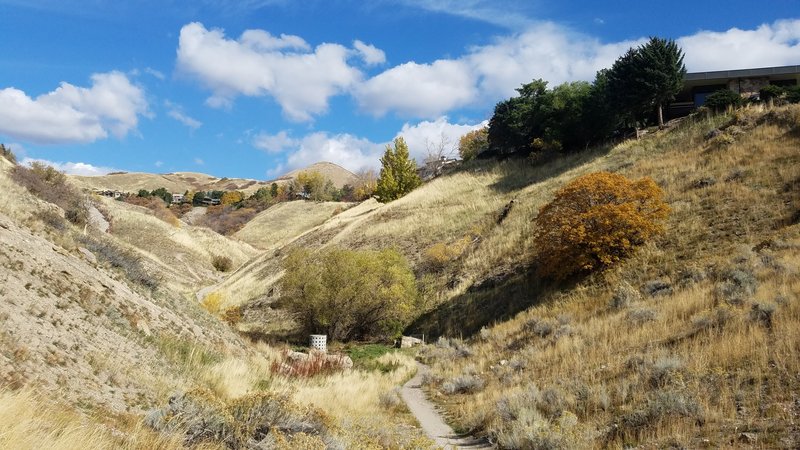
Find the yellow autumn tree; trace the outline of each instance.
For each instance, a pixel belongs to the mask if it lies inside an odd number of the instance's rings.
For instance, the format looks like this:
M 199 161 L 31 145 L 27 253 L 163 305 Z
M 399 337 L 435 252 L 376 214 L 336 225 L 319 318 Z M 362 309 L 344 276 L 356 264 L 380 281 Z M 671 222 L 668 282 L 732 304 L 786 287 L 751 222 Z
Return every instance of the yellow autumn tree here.
M 233 205 L 239 203 L 244 200 L 244 194 L 239 191 L 226 191 L 221 197 L 220 201 L 222 205 Z
M 574 274 L 588 272 L 610 266 L 627 256 L 637 247 L 653 236 L 663 231 L 663 222 L 669 213 L 669 208 L 663 199 L 664 193 L 653 180 L 647 177 L 637 180 L 631 180 L 621 175 L 607 172 L 597 172 L 577 178 L 557 192 L 553 201 L 541 208 L 535 220 L 534 241 L 537 249 L 539 270 L 542 275 L 562 279 Z

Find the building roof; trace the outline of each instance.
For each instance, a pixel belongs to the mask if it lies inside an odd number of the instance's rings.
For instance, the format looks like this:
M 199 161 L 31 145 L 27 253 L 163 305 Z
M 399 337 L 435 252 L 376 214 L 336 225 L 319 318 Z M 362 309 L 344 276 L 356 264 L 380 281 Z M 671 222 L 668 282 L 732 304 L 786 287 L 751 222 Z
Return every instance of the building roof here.
M 687 73 L 684 78 L 685 81 L 716 80 L 725 79 L 745 78 L 775 76 L 800 75 L 800 65 L 794 65 L 792 66 L 787 66 L 760 68 L 701 72 Z

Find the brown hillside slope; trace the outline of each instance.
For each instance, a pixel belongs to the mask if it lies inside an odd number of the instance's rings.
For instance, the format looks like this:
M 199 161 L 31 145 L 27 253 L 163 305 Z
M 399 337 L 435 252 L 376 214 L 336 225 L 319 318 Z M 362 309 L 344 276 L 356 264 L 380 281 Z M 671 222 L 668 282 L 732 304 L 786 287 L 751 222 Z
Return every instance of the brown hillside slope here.
M 279 203 L 263 211 L 253 218 L 240 230 L 233 236 L 260 249 L 278 248 L 290 240 L 302 234 L 306 231 L 323 223 L 334 215 L 352 206 L 354 204 L 343 202 L 325 202 L 293 201 Z
M 332 181 L 335 187 L 340 188 L 347 184 L 354 186 L 357 180 L 356 175 L 344 168 L 336 164 L 328 162 L 318 162 L 307 167 L 292 171 L 273 181 L 280 182 L 287 182 L 293 180 L 302 172 L 314 171 L 318 172 L 328 179 Z
M 498 287 L 454 298 L 443 315 L 433 315 L 425 326 L 434 327 L 435 317 L 447 317 L 449 330 L 458 332 L 457 320 L 488 312 L 479 305 L 527 297 L 532 307 L 511 320 L 483 330 L 467 343 L 444 339 L 428 352 L 427 359 L 435 365 L 431 390 L 442 393 L 445 407 L 459 426 L 491 437 L 503 448 L 576 448 L 641 446 L 645 448 L 797 448 L 800 442 L 798 425 L 800 386 L 800 252 L 800 106 L 765 112 L 746 110 L 696 128 L 687 124 L 652 138 L 627 143 L 608 154 L 642 155 L 617 168 L 628 177 L 652 176 L 666 192 L 672 211 L 665 234 L 616 268 L 572 284 L 536 290 L 534 281 L 512 280 Z M 535 255 L 535 249 L 522 246 L 521 254 Z M 705 133 L 722 124 L 715 138 Z
M 268 187 L 270 183 L 255 180 L 234 178 L 220 178 L 205 174 L 189 172 L 180 172 L 165 174 L 159 174 L 128 172 L 116 173 L 101 176 L 71 176 L 75 183 L 81 187 L 89 189 L 116 190 L 123 192 L 135 193 L 142 189 L 150 191 L 163 187 L 172 193 L 182 193 L 189 191 L 237 190 L 250 194 L 262 187 Z
M 260 252 L 243 242 L 220 235 L 207 228 L 191 226 L 180 222 L 175 226 L 158 219 L 148 209 L 103 197 L 95 199 L 101 203 L 111 222 L 110 234 L 127 244 L 144 258 L 154 271 L 161 274 L 164 282 L 177 292 L 186 292 L 195 290 L 198 285 L 212 284 L 219 281 L 223 275 L 215 270 L 212 263 L 214 257 L 229 257 L 235 269 Z

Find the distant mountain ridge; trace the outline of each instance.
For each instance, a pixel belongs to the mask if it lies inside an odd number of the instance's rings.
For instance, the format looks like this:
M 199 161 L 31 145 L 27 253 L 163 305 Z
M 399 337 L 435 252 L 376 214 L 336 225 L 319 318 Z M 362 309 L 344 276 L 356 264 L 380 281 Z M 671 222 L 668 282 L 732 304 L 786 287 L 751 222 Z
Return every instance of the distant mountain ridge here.
M 171 192 L 181 193 L 187 191 L 238 190 L 250 195 L 261 187 L 268 187 L 274 182 L 280 184 L 289 182 L 296 178 L 303 171 L 318 171 L 333 182 L 336 187 L 340 188 L 346 184 L 354 184 L 357 178 L 353 173 L 342 167 L 329 162 L 319 162 L 304 168 L 292 171 L 274 180 L 262 181 L 252 179 L 219 177 L 197 172 L 178 172 L 163 174 L 157 174 L 134 172 L 115 172 L 100 176 L 70 176 L 79 186 L 90 189 L 115 190 L 123 192 L 137 192 L 143 188 L 150 191 L 163 187 Z

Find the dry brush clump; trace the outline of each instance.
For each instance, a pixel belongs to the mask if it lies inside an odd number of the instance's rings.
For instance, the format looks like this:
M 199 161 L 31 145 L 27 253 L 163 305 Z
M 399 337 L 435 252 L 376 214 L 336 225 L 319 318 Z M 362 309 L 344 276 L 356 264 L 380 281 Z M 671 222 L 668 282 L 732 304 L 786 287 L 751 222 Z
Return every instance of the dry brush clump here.
M 231 270 L 233 266 L 233 262 L 231 258 L 226 256 L 219 255 L 215 255 L 212 259 L 212 264 L 215 269 L 220 272 L 227 272 Z
M 102 236 L 95 237 L 90 235 L 79 237 L 79 242 L 94 254 L 100 262 L 110 265 L 112 268 L 119 269 L 125 275 L 127 279 L 144 287 L 150 290 L 156 290 L 159 286 L 162 280 L 161 275 L 147 270 L 142 262 L 144 258 L 131 250 L 124 248 L 109 238 Z
M 165 407 L 152 411 L 145 422 L 155 430 L 182 434 L 184 445 L 191 447 L 203 444 L 221 444 L 230 449 L 251 448 L 273 448 L 280 442 L 299 438 L 305 445 L 309 444 L 319 448 L 342 447 L 331 432 L 332 423 L 321 411 L 297 406 L 288 396 L 269 392 L 256 392 L 228 401 L 219 400 L 209 391 L 198 389 L 173 395 Z
M 86 224 L 88 220 L 88 202 L 84 195 L 71 185 L 67 180 L 67 176 L 52 167 L 39 162 L 32 162 L 29 168 L 18 164 L 12 169 L 12 177 L 16 182 L 25 187 L 33 194 L 45 201 L 58 205 L 64 210 L 64 217 L 72 223 L 81 226 Z
M 325 375 L 352 368 L 353 364 L 352 360 L 346 355 L 329 354 L 322 352 L 313 350 L 309 353 L 296 352 L 288 349 L 282 353 L 280 358 L 274 361 L 271 366 L 272 373 L 289 377 L 304 378 L 312 377 L 320 375 Z
M 155 196 L 142 197 L 130 195 L 132 196 L 123 197 L 124 202 L 149 209 L 155 217 L 175 227 L 179 226 L 180 222 L 172 210 L 169 209 L 164 201 L 160 198 Z
M 228 236 L 232 235 L 243 228 L 243 227 L 260 212 L 257 209 L 245 207 L 239 208 L 229 205 L 222 205 L 206 207 L 206 214 L 201 217 L 198 222 L 198 226 L 204 226 L 213 230 L 220 234 Z
M 631 181 L 622 175 L 606 172 L 598 172 L 578 178 L 568 184 L 556 193 L 555 198 L 541 209 L 535 220 L 536 229 L 534 240 L 538 251 L 537 263 L 542 274 L 560 279 L 579 273 L 609 267 L 632 253 L 635 248 L 663 230 L 663 221 L 669 213 L 669 208 L 663 199 L 663 192 L 652 179 L 647 178 Z

